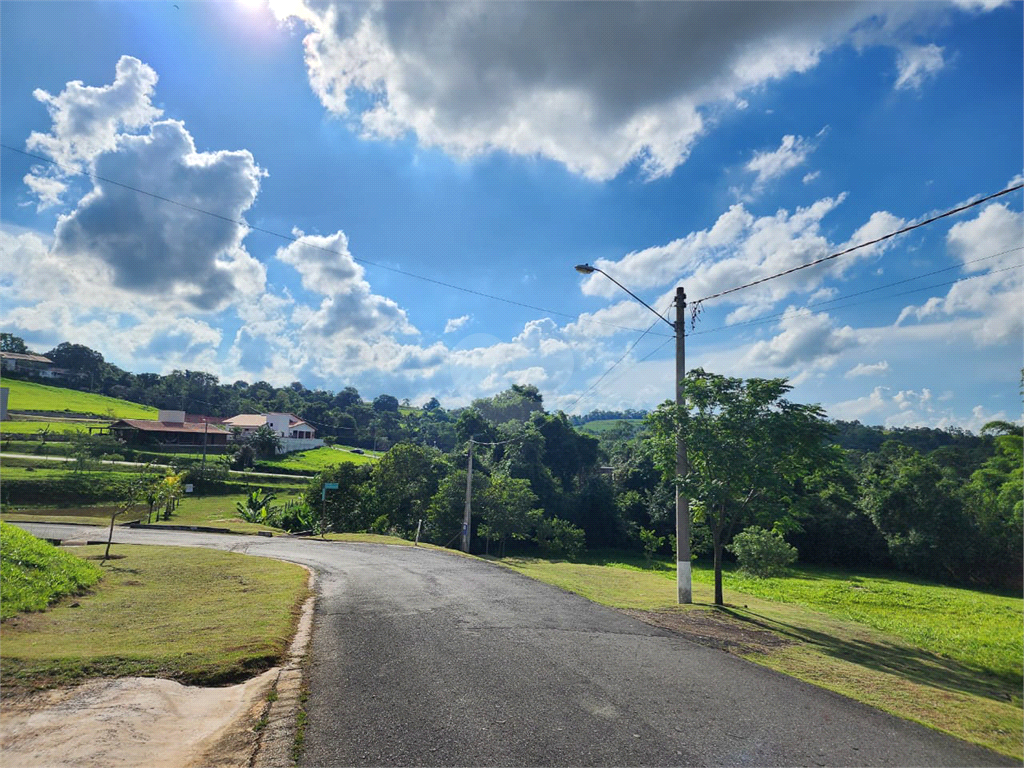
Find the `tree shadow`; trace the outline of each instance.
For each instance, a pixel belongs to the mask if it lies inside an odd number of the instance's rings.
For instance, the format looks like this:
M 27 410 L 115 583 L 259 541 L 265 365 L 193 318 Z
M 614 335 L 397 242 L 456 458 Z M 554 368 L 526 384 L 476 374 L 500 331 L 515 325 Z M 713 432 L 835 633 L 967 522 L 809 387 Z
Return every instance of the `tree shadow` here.
M 1021 693 L 1021 678 L 1010 675 L 999 675 L 990 671 L 977 669 L 937 654 L 897 643 L 841 638 L 818 631 L 773 619 L 746 609 L 719 606 L 718 610 L 736 619 L 783 635 L 798 642 L 809 644 L 828 656 L 853 663 L 877 671 L 892 674 L 945 691 L 970 694 L 1001 702 L 1010 702 Z

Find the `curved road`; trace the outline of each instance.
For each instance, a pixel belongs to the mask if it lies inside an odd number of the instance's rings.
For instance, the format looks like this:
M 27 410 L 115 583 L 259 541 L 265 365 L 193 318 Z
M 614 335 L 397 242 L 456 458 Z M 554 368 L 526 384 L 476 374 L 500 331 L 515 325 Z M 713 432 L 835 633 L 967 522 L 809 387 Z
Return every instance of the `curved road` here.
M 116 542 L 210 547 L 289 560 L 315 568 L 319 582 L 314 624 L 304 766 L 376 765 L 615 765 L 857 765 L 1015 765 L 1013 761 L 763 668 L 718 650 L 700 646 L 579 597 L 481 561 L 420 548 L 118 528 Z M 74 526 L 22 524 L 36 535 L 54 538 L 105 538 L 105 531 Z

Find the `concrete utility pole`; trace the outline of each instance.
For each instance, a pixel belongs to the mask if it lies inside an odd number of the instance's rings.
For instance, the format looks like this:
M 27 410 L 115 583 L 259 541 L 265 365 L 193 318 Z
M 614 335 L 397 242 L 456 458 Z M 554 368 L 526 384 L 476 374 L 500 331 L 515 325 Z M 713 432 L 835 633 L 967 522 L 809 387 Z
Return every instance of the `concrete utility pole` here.
M 599 268 L 586 264 L 575 265 L 575 270 L 583 274 L 601 273 L 672 328 L 676 339 L 675 397 L 678 413 L 676 417 L 681 416 L 685 403 L 683 383 L 685 376 L 685 293 L 683 287 L 677 287 L 675 300 L 676 322 L 672 323 L 614 278 Z M 677 598 L 679 604 L 692 604 L 692 582 L 691 578 L 689 505 L 687 496 L 680 491 L 677 481 L 676 494 L 677 579 Z M 684 477 L 687 472 L 686 446 L 681 427 L 681 422 L 677 417 L 676 453 L 676 478 Z
M 473 464 L 473 440 L 471 436 L 468 445 L 469 449 L 468 454 L 467 480 L 465 502 L 463 526 L 461 538 L 462 550 L 467 553 L 470 551 L 471 511 L 472 478 Z

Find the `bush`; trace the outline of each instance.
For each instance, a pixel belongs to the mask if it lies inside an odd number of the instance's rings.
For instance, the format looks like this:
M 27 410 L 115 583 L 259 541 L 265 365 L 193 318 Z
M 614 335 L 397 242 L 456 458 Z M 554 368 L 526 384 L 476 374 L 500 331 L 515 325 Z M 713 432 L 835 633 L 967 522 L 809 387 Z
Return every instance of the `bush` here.
M 585 532 L 580 528 L 567 521 L 557 518 L 545 518 L 537 511 L 532 515 L 536 528 L 535 541 L 545 557 L 574 559 L 585 551 Z
M 733 538 L 732 544 L 725 547 L 737 557 L 738 564 L 743 571 L 758 578 L 765 578 L 783 574 L 789 565 L 796 561 L 798 554 L 796 549 L 785 541 L 781 534 L 756 526 L 748 528 Z
M 651 560 L 665 542 L 666 537 L 662 536 L 657 536 L 655 531 L 646 529 L 641 527 L 639 530 L 639 537 L 643 545 L 645 558 Z

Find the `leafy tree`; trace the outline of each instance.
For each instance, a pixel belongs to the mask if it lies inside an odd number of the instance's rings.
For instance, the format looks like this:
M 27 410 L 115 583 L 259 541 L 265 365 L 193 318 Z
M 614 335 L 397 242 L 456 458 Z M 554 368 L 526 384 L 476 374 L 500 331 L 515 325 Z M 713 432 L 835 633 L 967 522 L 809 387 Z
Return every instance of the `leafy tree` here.
M 737 534 L 727 549 L 734 554 L 741 569 L 747 573 L 759 578 L 765 578 L 782 575 L 791 564 L 796 561 L 798 554 L 796 549 L 785 541 L 781 534 L 776 531 L 770 531 L 758 526 L 752 526 Z
M 531 521 L 534 528 L 534 539 L 543 554 L 548 557 L 558 558 L 575 559 L 585 551 L 585 532 L 568 521 L 555 517 L 551 518 L 545 517 L 541 510 L 533 510 L 530 514 Z
M 310 482 L 304 494 L 304 501 L 307 507 L 315 511 L 318 518 L 323 515 L 330 530 L 337 532 L 363 532 L 368 530 L 372 521 L 368 511 L 364 496 L 372 471 L 370 466 L 343 462 L 322 472 Z M 336 482 L 339 488 L 328 490 L 324 495 L 323 490 L 325 482 Z
M 45 357 L 51 360 L 55 366 L 88 376 L 95 376 L 101 373 L 104 362 L 103 355 L 87 346 L 67 342 L 63 342 L 56 347 L 45 353 Z
M 409 536 L 415 529 L 419 520 L 425 518 L 428 506 L 437 492 L 441 479 L 451 471 L 451 464 L 439 451 L 411 444 L 400 444 L 395 446 L 374 466 L 365 498 L 370 519 L 385 517 L 390 526 L 402 535 Z
M 531 489 L 528 481 L 499 474 L 493 476 L 488 486 L 477 494 L 484 519 L 491 539 L 500 543 L 500 556 L 504 556 L 506 543 L 509 538 L 525 539 L 530 529 L 530 514 L 536 507 L 538 499 Z
M 490 398 L 481 398 L 473 401 L 472 407 L 478 411 L 487 419 L 495 424 L 501 424 L 511 421 L 526 422 L 534 412 L 543 412 L 543 399 L 538 389 L 532 385 L 514 385 L 508 389 Z
M 665 403 L 649 418 L 659 466 L 667 478 L 675 475 L 677 427 L 686 441 L 689 472 L 676 480 L 681 492 L 688 495 L 694 517 L 707 523 L 711 533 L 715 575 L 715 603 L 722 606 L 722 549 L 736 527 L 748 521 L 775 525 L 793 520 L 789 500 L 799 479 L 811 473 L 824 456 L 824 440 L 831 430 L 820 407 L 793 403 L 783 397 L 792 387 L 783 379 L 731 379 L 695 368 L 684 380 L 685 405 L 680 409 L 673 403 Z
M 248 438 L 248 443 L 253 449 L 259 458 L 272 458 L 277 454 L 280 449 L 282 444 L 280 438 L 269 425 L 265 424 L 257 428 Z
M 433 411 L 440 408 L 440 402 L 436 397 L 432 397 L 422 406 L 422 410 L 427 411 Z
M 971 557 L 975 536 L 956 492 L 956 485 L 951 473 L 946 473 L 933 461 L 910 447 L 890 441 L 884 444 L 880 452 L 869 456 L 862 471 L 860 506 L 867 513 L 886 540 L 889 551 L 898 566 L 910 572 L 935 576 L 960 577 Z
M 5 352 L 25 354 L 28 353 L 28 349 L 23 339 L 10 333 L 0 333 L 0 351 Z
M 435 544 L 446 545 L 452 542 L 461 531 L 464 515 L 467 472 L 463 467 L 448 473 L 439 481 L 437 490 L 431 498 L 427 511 L 422 538 Z M 476 497 L 474 508 L 479 510 L 479 497 L 489 484 L 489 477 L 481 471 L 479 467 L 475 467 L 473 478 L 473 491 Z
M 399 403 L 398 399 L 391 395 L 385 394 L 381 394 L 373 400 L 372 406 L 374 411 L 386 413 L 398 413 L 399 409 Z

